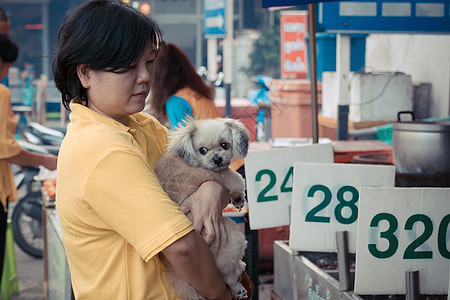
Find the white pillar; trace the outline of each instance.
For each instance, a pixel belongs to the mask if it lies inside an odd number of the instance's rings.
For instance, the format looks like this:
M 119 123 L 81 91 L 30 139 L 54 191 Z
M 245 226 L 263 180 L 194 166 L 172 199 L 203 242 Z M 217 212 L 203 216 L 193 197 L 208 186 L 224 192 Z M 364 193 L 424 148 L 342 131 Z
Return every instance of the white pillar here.
M 233 38 L 234 34 L 233 29 L 234 15 L 233 0 L 226 0 L 226 15 L 225 19 L 226 25 L 226 34 L 224 39 L 223 54 L 224 54 L 223 61 L 224 77 L 224 81 L 227 85 L 232 83 L 233 63 Z
M 349 98 L 349 85 L 350 63 L 350 35 L 337 34 L 336 47 L 336 68 L 338 87 L 338 96 L 339 98 L 338 103 L 341 105 L 348 105 L 350 101 Z
M 217 74 L 218 70 L 217 65 L 217 49 L 218 51 L 217 42 L 217 38 L 209 38 L 207 41 L 207 60 L 208 80 L 211 82 L 216 80 L 217 78 Z

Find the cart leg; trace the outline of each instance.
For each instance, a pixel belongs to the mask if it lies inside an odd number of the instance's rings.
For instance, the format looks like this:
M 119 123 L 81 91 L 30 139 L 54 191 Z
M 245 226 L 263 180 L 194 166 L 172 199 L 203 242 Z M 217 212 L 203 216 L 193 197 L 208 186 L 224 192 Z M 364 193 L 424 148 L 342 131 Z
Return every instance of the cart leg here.
M 419 300 L 420 298 L 419 276 L 419 271 L 406 271 L 405 274 L 406 294 L 406 300 Z
M 342 291 L 348 291 L 352 289 L 351 279 L 350 274 L 349 253 L 348 246 L 348 231 L 340 231 L 336 233 L 337 252 L 338 262 L 339 277 L 340 289 Z

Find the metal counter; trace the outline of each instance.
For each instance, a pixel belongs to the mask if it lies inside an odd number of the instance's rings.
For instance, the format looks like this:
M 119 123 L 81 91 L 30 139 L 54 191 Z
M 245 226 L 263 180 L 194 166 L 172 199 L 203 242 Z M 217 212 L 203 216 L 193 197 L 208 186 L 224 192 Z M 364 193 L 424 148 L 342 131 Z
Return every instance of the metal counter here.
M 44 243 L 44 251 L 43 255 L 44 263 L 44 300 L 71 300 L 75 299 L 72 290 L 70 272 L 61 236 L 60 224 L 56 210 L 54 207 L 54 201 L 48 198 L 45 191 L 43 191 L 43 211 Z

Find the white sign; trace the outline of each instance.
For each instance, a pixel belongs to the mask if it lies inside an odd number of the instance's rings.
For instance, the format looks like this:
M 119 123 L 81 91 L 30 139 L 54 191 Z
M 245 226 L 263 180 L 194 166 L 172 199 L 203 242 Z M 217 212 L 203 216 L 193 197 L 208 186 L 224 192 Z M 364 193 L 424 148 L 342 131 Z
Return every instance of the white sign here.
M 328 144 L 317 144 L 307 145 L 289 148 L 283 148 L 257 151 L 253 151 L 249 153 L 245 160 L 245 169 L 247 188 L 247 194 L 249 213 L 249 222 L 251 230 L 290 225 L 292 191 L 293 183 L 293 169 L 294 163 L 304 161 L 333 163 L 333 151 L 331 143 Z
M 349 253 L 356 253 L 356 235 L 358 215 L 359 195 L 358 189 L 363 186 L 382 186 L 393 187 L 395 182 L 395 167 L 379 165 L 345 164 L 301 163 L 294 163 L 294 181 L 289 245 L 291 249 L 305 251 L 336 252 L 336 231 L 348 231 Z
M 444 294 L 448 293 L 450 256 L 450 188 L 360 188 L 360 216 L 358 221 L 355 290 L 355 294 L 405 294 L 405 271 L 419 271 L 420 293 L 425 295 L 436 294 Z

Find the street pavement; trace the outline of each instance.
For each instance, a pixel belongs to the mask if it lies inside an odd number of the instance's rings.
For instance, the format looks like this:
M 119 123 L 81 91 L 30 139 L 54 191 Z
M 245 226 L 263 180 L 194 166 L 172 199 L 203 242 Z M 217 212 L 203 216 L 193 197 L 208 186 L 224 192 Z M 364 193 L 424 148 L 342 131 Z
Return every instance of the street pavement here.
M 44 291 L 43 284 L 44 272 L 43 259 L 34 258 L 30 256 L 25 253 L 15 244 L 16 263 L 18 280 L 19 284 L 19 295 L 11 294 L 11 300 L 40 300 L 44 299 Z

